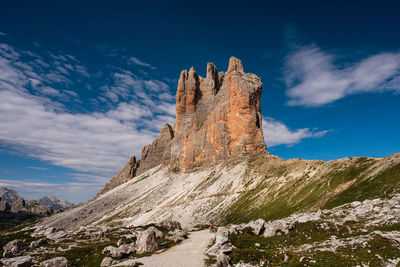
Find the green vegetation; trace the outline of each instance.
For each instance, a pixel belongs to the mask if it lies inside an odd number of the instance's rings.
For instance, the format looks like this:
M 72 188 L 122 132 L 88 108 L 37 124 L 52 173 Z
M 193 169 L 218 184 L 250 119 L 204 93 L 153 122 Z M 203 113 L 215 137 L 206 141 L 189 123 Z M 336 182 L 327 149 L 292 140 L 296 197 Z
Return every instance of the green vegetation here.
M 276 183 L 271 184 L 270 179 L 281 177 L 288 174 L 287 167 L 278 165 L 272 168 L 268 169 L 268 173 L 265 174 L 265 179 L 254 189 L 243 193 L 235 203 L 231 207 L 225 217 L 224 223 L 241 223 L 260 218 L 267 220 L 271 220 L 283 218 L 297 212 L 304 212 L 311 208 L 319 208 L 318 203 L 324 204 L 323 200 L 341 184 L 357 179 L 362 180 L 368 167 L 372 165 L 374 161 L 366 158 L 358 158 L 351 164 L 342 168 L 334 165 L 332 171 L 324 175 L 310 178 L 308 173 L 304 173 L 302 177 L 294 179 L 281 187 Z M 252 165 L 256 164 L 258 169 L 262 169 L 262 164 L 257 160 L 251 163 Z M 398 183 L 400 183 L 400 176 L 397 176 Z
M 316 249 L 315 244 L 328 240 L 331 236 L 335 236 L 339 239 L 360 236 L 366 233 L 359 232 L 357 228 L 352 229 L 347 226 L 336 226 L 330 225 L 323 227 L 317 223 L 310 222 L 306 223 L 297 223 L 293 231 L 286 235 L 279 235 L 267 238 L 255 235 L 249 230 L 237 235 L 230 235 L 230 240 L 235 247 L 230 257 L 233 264 L 241 262 L 256 264 L 262 263 L 266 266 L 304 266 L 305 263 L 308 266 L 355 266 L 363 263 L 372 266 L 381 266 L 390 259 L 394 259 L 400 256 L 400 251 L 397 246 L 393 242 L 378 235 L 373 235 L 367 243 L 361 242 L 351 245 L 340 247 L 333 251 L 320 251 Z M 299 247 L 304 244 L 314 244 L 313 248 L 302 251 L 298 251 Z M 392 229 L 399 229 L 400 223 L 389 227 Z M 359 227 L 355 223 L 353 227 Z
M 362 201 L 366 199 L 381 198 L 386 198 L 392 196 L 400 187 L 400 163 L 399 163 L 383 171 L 376 176 L 372 179 L 362 179 L 358 180 L 350 187 L 338 195 L 326 204 L 323 208 L 332 208 L 343 204 L 348 203 L 355 201 Z

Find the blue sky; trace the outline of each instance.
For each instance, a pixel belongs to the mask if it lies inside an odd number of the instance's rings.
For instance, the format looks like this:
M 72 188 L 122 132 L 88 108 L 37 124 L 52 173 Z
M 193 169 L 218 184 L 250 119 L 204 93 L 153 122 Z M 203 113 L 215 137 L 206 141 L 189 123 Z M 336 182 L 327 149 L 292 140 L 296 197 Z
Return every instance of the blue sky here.
M 166 2 L 117 1 L 3 1 L 0 13 L 0 185 L 15 189 L 28 200 L 50 194 L 76 203 L 93 197 L 112 176 L 119 171 L 132 155 L 140 156 L 141 148 L 156 137 L 162 124 L 166 122 L 173 124 L 175 113 L 175 92 L 180 71 L 194 66 L 199 74 L 204 76 L 207 62 L 214 62 L 219 71 L 226 71 L 230 55 L 241 59 L 247 72 L 256 73 L 263 81 L 262 108 L 264 135 L 269 152 L 281 157 L 328 160 L 351 156 L 368 156 L 381 157 L 400 152 L 400 44 L 398 8 L 395 3 L 381 1 L 371 4 L 359 1 L 344 2 L 336 1 L 289 1 L 204 2 Z

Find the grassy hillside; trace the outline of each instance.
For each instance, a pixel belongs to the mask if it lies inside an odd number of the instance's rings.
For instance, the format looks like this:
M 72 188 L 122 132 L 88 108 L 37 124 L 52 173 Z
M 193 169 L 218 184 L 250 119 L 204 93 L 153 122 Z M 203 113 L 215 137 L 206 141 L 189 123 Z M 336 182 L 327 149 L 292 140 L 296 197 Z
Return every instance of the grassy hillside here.
M 224 214 L 224 223 L 242 223 L 259 218 L 270 220 L 283 218 L 293 213 L 314 211 L 320 208 L 332 208 L 350 202 L 374 198 L 384 198 L 392 196 L 400 187 L 400 154 L 380 159 L 368 158 L 347 158 L 328 162 L 303 160 L 298 159 L 286 160 L 275 158 L 258 158 L 250 161 L 246 173 L 248 177 L 247 190 L 241 194 Z M 252 178 L 260 175 L 264 176 L 261 180 Z

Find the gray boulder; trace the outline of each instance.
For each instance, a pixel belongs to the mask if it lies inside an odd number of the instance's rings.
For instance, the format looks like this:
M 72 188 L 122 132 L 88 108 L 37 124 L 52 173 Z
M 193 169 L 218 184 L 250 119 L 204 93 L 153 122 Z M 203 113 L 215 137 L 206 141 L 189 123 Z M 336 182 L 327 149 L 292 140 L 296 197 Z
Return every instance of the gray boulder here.
M 265 229 L 265 221 L 263 219 L 259 219 L 255 221 L 250 221 L 246 226 L 246 227 L 250 227 L 255 235 L 259 235 L 262 234 Z
M 164 220 L 162 221 L 158 224 L 157 225 L 165 228 L 171 231 L 173 231 L 177 229 L 179 230 L 183 230 L 182 229 L 180 222 L 176 221 L 168 220 Z
M 230 258 L 225 254 L 221 252 L 217 255 L 216 260 L 218 261 L 212 266 L 215 267 L 229 267 L 231 266 L 229 262 Z
M 68 234 L 65 231 L 56 229 L 57 228 L 50 228 L 45 231 L 46 238 L 53 240 L 56 240 L 61 239 L 67 237 Z
M 128 256 L 134 253 L 136 253 L 136 249 L 134 245 L 135 244 L 122 244 L 122 245 L 117 248 L 118 247 L 109 246 L 103 249 L 102 253 L 105 254 L 107 254 L 113 258 L 120 258 L 123 256 Z
M 229 232 L 228 228 L 224 227 L 219 227 L 217 231 L 216 236 L 215 244 L 207 250 L 207 254 L 214 255 L 218 255 L 222 253 L 224 254 L 228 254 L 232 252 L 232 246 L 230 242 L 229 241 Z
M 293 227 L 293 225 L 282 220 L 275 220 L 277 221 L 272 221 L 265 224 L 265 230 L 263 234 L 264 237 L 271 237 L 276 235 L 277 234 L 287 234 Z
M 106 267 L 111 266 L 118 263 L 118 262 L 114 260 L 110 257 L 105 257 L 102 261 L 100 265 L 100 267 Z
M 29 267 L 33 266 L 32 259 L 32 257 L 30 256 L 19 256 L 21 257 L 17 257 L 2 259 L 1 262 L 4 267 Z
M 35 241 L 32 241 L 29 246 L 29 248 L 34 249 L 32 248 L 36 248 L 43 244 L 46 244 L 47 243 L 47 239 L 43 238 Z
M 152 229 L 155 233 L 157 238 L 162 238 L 164 236 L 162 232 L 163 231 L 161 231 L 155 227 L 153 226 L 152 226 L 147 229 Z
M 116 247 L 112 246 L 107 246 L 109 247 L 104 248 L 102 252 L 104 254 L 106 254 L 112 257 L 113 258 L 119 258 L 123 255 L 123 251 Z
M 148 229 L 139 234 L 136 243 L 136 252 L 139 254 L 147 252 L 152 252 L 157 251 L 159 247 L 156 238 L 156 234 L 153 229 Z
M 183 241 L 185 238 L 185 232 L 182 230 L 180 230 L 176 229 L 176 230 L 168 232 L 168 237 L 167 235 L 166 239 L 174 242 Z
M 56 257 L 45 261 L 41 263 L 40 264 L 41 267 L 68 267 L 69 265 L 69 264 L 68 260 L 64 257 Z
M 17 239 L 7 243 L 3 248 L 3 257 L 6 258 L 10 258 L 14 257 L 19 256 L 26 250 L 26 246 L 22 240 L 18 239 Z

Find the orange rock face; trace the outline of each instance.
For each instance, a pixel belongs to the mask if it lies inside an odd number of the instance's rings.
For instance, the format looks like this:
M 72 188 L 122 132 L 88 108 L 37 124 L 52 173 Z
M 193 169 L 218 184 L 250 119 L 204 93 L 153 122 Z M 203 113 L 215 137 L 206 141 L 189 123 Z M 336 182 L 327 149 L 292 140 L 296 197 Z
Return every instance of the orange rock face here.
M 129 162 L 122 172 L 117 175 L 118 181 L 109 181 L 113 186 L 127 180 L 133 179 L 131 173 L 138 175 L 160 164 L 164 167 L 168 166 L 172 171 L 186 171 L 216 164 L 220 162 L 241 159 L 258 154 L 267 153 L 262 131 L 262 122 L 260 101 L 262 89 L 262 84 L 260 78 L 253 74 L 245 73 L 241 62 L 238 58 L 231 57 L 227 73 L 218 72 L 213 63 L 208 63 L 206 78 L 198 76 L 193 66 L 188 73 L 185 69 L 181 72 L 176 95 L 176 119 L 173 130 L 168 124 L 164 125 L 159 137 L 154 140 L 152 144 L 145 146 L 142 151 L 141 161 Z M 132 172 L 123 171 L 131 168 Z
M 262 120 L 260 110 L 260 100 L 262 88 L 262 83 L 256 75 L 245 73 L 241 61 L 233 56 L 229 63 L 228 71 L 218 73 L 214 63 L 207 64 L 207 74 L 206 78 L 199 77 L 193 67 L 189 72 L 182 70 L 178 85 L 176 100 L 176 121 L 174 127 L 174 136 L 171 146 L 171 158 L 163 161 L 164 166 L 169 165 L 172 170 L 179 171 L 191 170 L 204 166 L 209 166 L 225 160 L 244 157 L 266 152 L 262 131 Z

